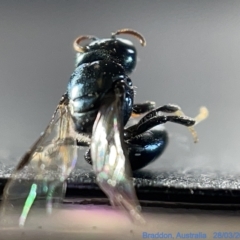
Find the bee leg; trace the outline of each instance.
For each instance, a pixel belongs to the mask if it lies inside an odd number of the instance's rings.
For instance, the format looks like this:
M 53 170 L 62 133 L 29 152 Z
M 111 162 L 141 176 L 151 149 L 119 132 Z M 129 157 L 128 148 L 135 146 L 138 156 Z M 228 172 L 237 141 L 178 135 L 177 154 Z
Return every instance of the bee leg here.
M 206 109 L 204 108 L 201 109 L 199 115 L 194 118 L 186 117 L 182 112 L 178 106 L 169 104 L 155 109 L 146 115 L 136 124 L 126 129 L 124 133 L 125 144 L 127 145 L 131 167 L 133 171 L 137 170 L 144 167 L 155 160 L 162 154 L 166 147 L 168 143 L 168 136 L 166 131 L 162 128 L 152 128 L 168 121 L 180 124 L 186 126 L 194 137 L 194 142 L 197 142 L 198 140 L 197 134 L 193 127 L 195 125 L 206 117 Z M 92 161 L 91 156 L 90 149 L 88 149 L 84 157 L 87 162 L 92 165 Z M 170 113 L 175 113 L 175 115 L 163 116 L 158 116 L 156 113 L 160 111 Z
M 199 141 L 198 140 L 197 134 L 193 126 L 204 120 L 208 117 L 208 109 L 205 107 L 201 107 L 200 110 L 199 114 L 194 118 L 190 118 L 185 115 L 179 106 L 171 104 L 161 106 L 153 110 L 148 113 L 136 124 L 128 128 L 126 133 L 124 134 L 129 136 L 129 132 L 135 132 L 136 135 L 136 129 L 144 128 L 144 123 L 148 122 L 145 126 L 150 126 L 149 123 L 148 121 L 152 122 L 152 123 L 158 119 L 161 121 L 161 117 L 163 118 L 165 117 L 158 114 L 161 112 L 171 114 L 169 119 L 173 119 L 171 120 L 166 120 L 168 121 L 172 121 L 187 126 L 193 137 L 195 143 Z M 183 122 L 187 123 L 185 120 L 190 119 L 195 121 L 195 123 L 190 126 L 188 126 Z M 175 117 L 173 116 L 178 117 L 180 118 L 172 118 L 170 117 Z M 186 119 L 182 121 L 181 120 L 181 119 Z M 161 122 L 164 123 L 164 122 L 165 121 Z
M 77 145 L 79 147 L 88 147 L 90 144 L 91 140 L 91 136 L 87 135 L 84 134 L 84 136 L 82 133 L 78 133 L 76 137 Z
M 180 107 L 176 105 L 170 104 L 166 104 L 168 105 L 165 105 L 158 107 L 154 109 L 148 113 L 140 120 L 138 124 L 141 124 L 153 117 L 158 116 L 160 112 L 167 113 L 179 116 L 185 116 L 182 112 Z
M 154 117 L 159 115 L 160 112 L 169 113 L 178 116 L 185 116 L 182 112 L 180 107 L 176 105 L 169 104 L 167 105 L 161 106 L 152 110 L 146 114 L 146 115 L 142 117 L 138 123 L 131 126 L 127 128 L 127 132 L 124 134 L 128 134 L 130 132 L 135 132 L 135 131 L 138 127 L 138 126 L 142 124 L 148 120 Z M 136 114 L 133 109 L 132 117 L 133 116 L 141 116 L 139 115 L 141 114 L 137 115 Z M 145 110 L 147 109 L 146 107 Z M 149 103 L 151 103 L 150 101 Z
M 168 122 L 172 122 L 180 124 L 190 128 L 197 122 L 193 119 L 188 117 L 176 116 L 155 116 L 147 120 L 142 123 L 140 122 L 128 128 L 124 132 L 124 139 L 127 146 L 132 170 L 136 170 L 141 168 L 145 166 L 156 159 L 163 152 L 167 145 L 168 141 L 168 137 L 166 131 L 162 128 L 156 128 L 152 129 L 152 128 L 164 123 Z M 90 149 L 84 155 L 86 161 L 90 164 L 92 164 Z M 194 139 L 197 139 L 197 134 L 193 129 L 192 134 L 194 135 Z
M 148 101 L 144 103 L 137 103 L 133 105 L 132 110 L 132 117 L 138 116 L 142 114 L 146 113 L 154 109 L 155 107 L 155 102 L 149 101 Z
M 192 118 L 184 116 L 185 117 L 179 116 L 155 116 L 142 123 L 140 121 L 138 125 L 137 123 L 137 127 L 135 130 L 135 134 L 137 134 L 137 135 L 146 131 L 160 124 L 163 124 L 167 122 L 172 122 L 183 125 L 187 127 L 193 127 L 191 126 L 195 125 L 196 121 Z
M 127 146 L 129 155 L 130 164 L 133 171 L 140 169 L 157 159 L 157 157 L 161 155 L 165 149 L 168 143 L 168 137 L 167 133 L 163 127 L 162 128 L 158 125 L 168 122 L 168 121 L 180 124 L 189 127 L 191 127 L 197 122 L 193 119 L 188 117 L 176 116 L 155 116 L 147 120 L 142 123 L 140 122 L 137 124 L 132 126 L 125 130 L 124 134 L 125 142 Z
M 85 152 L 84 159 L 91 165 L 92 165 L 92 161 L 91 157 L 90 148 L 87 148 L 89 149 Z M 82 147 L 89 147 L 90 143 L 86 141 L 78 140 L 77 141 L 77 146 Z
M 158 113 L 161 112 L 172 114 L 173 116 L 177 116 L 181 118 L 190 119 L 189 117 L 186 116 L 178 105 L 169 104 L 157 108 L 151 111 L 142 118 L 137 125 L 138 125 L 138 127 L 149 120 L 155 117 L 159 116 Z M 201 107 L 199 113 L 195 118 L 191 118 L 191 119 L 195 121 L 195 122 L 192 126 L 188 126 L 183 123 L 177 122 L 175 123 L 179 123 L 184 125 L 187 126 L 193 137 L 195 143 L 199 141 L 198 140 L 197 134 L 194 128 L 193 129 L 193 125 L 197 125 L 200 122 L 204 120 L 208 117 L 208 109 L 205 107 Z M 176 121 L 178 121 L 177 119 L 176 117 Z M 133 128 L 135 128 L 134 125 Z
M 84 157 L 87 162 L 91 165 L 92 165 L 92 161 L 91 156 L 90 147 L 85 153 Z

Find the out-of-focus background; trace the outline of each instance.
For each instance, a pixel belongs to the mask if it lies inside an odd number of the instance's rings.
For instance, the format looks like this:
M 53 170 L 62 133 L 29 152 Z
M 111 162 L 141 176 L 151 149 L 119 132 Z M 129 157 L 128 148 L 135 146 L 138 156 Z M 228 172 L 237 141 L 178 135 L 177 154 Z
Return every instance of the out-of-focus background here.
M 73 39 L 82 34 L 91 34 L 100 37 L 110 37 L 111 32 L 124 28 L 132 28 L 140 32 L 146 37 L 147 46 L 143 49 L 137 40 L 130 37 L 138 49 L 138 56 L 139 60 L 136 70 L 131 76 L 133 82 L 137 87 L 136 101 L 154 100 L 158 105 L 173 103 L 180 105 L 186 114 L 193 117 L 198 113 L 199 107 L 206 106 L 210 112 L 209 118 L 196 127 L 200 140 L 199 144 L 194 144 L 190 134 L 185 127 L 170 123 L 166 124 L 170 138 L 169 146 L 161 158 L 148 168 L 194 169 L 198 168 L 215 170 L 240 171 L 239 157 L 240 115 L 239 107 L 240 95 L 240 13 L 240 0 L 203 0 L 199 1 L 191 0 L 153 0 L 149 1 L 139 0 L 124 1 L 110 0 L 99 1 L 89 0 L 66 0 L 36 1 L 26 0 L 22 1 L 10 0 L 0 2 L 0 117 L 0 163 L 8 163 L 15 164 L 20 157 L 32 144 L 47 125 L 61 96 L 65 92 L 69 77 L 74 69 L 75 54 L 72 47 Z

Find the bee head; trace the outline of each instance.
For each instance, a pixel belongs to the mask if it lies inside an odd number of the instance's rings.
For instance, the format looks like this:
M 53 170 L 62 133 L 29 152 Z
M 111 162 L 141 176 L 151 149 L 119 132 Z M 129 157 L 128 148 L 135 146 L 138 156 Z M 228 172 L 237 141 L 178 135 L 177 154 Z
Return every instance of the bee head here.
M 81 59 L 83 54 L 91 53 L 95 53 L 98 59 L 94 60 L 101 60 L 98 58 L 109 58 L 118 63 L 122 66 L 127 73 L 131 73 L 134 69 L 136 65 L 137 57 L 137 52 L 135 47 L 131 41 L 121 38 L 117 38 L 117 35 L 124 34 L 129 34 L 134 36 L 139 39 L 142 46 L 146 46 L 146 42 L 143 36 L 139 33 L 133 30 L 129 29 L 122 29 L 112 33 L 111 38 L 103 39 L 99 39 L 94 36 L 81 36 L 74 41 L 74 48 L 78 53 L 79 59 Z M 87 39 L 91 40 L 91 42 L 84 46 L 80 46 L 81 41 Z

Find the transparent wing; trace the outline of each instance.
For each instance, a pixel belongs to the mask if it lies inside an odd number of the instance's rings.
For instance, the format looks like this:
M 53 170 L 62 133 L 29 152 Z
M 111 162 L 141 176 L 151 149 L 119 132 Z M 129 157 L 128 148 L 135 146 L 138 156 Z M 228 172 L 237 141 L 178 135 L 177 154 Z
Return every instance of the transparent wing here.
M 124 89 L 116 88 L 113 92 L 108 94 L 104 102 L 101 106 L 93 127 L 93 131 L 91 145 L 91 156 L 93 164 L 93 169 L 96 174 L 98 183 L 101 188 L 109 198 L 112 205 L 115 206 L 120 206 L 125 209 L 133 220 L 139 222 L 144 222 L 144 221 L 140 214 L 140 206 L 138 202 L 132 180 L 130 165 L 123 137 L 123 111 L 122 111 L 124 95 Z
M 24 225 L 28 214 L 33 204 L 39 206 L 43 204 L 45 205 L 48 213 L 51 213 L 53 203 L 62 199 L 65 193 L 65 180 L 68 176 L 74 167 L 77 159 L 77 148 L 75 134 L 72 121 L 70 108 L 66 94 L 59 103 L 50 123 L 46 129 L 32 147 L 22 158 L 5 187 L 1 207 L 1 220 L 6 223 L 7 215 L 14 211 L 15 217 L 20 210 L 17 220 L 19 225 Z

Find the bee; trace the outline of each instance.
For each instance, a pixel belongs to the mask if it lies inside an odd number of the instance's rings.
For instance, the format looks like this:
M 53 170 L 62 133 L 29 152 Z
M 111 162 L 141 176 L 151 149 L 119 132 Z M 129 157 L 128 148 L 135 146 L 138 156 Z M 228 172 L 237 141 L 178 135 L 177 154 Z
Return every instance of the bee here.
M 136 66 L 137 58 L 137 50 L 131 41 L 118 37 L 119 35 L 126 34 L 137 38 L 142 46 L 146 46 L 146 40 L 140 33 L 131 29 L 122 29 L 112 33 L 111 38 L 101 39 L 90 35 L 78 37 L 74 42 L 73 46 L 76 52 L 75 69 L 69 80 L 66 93 L 62 97 L 56 109 L 48 126 L 27 153 L 23 156 L 5 187 L 1 207 L 1 213 L 6 214 L 11 210 L 20 209 L 18 223 L 21 227 L 25 224 L 28 214 L 37 199 L 43 201 L 48 213 L 52 212 L 53 203 L 63 200 L 66 189 L 66 180 L 74 168 L 78 157 L 77 153 L 78 147 L 88 147 L 85 157 L 86 161 L 91 164 L 96 175 L 96 181 L 107 196 L 112 205 L 123 207 L 133 221 L 144 222 L 141 212 L 141 208 L 136 195 L 132 179 L 132 171 L 140 169 L 157 159 L 164 151 L 168 142 L 167 131 L 163 128 L 156 128 L 161 124 L 171 122 L 187 126 L 197 143 L 197 134 L 194 129 L 195 125 L 207 117 L 208 113 L 206 108 L 201 108 L 198 116 L 194 118 L 186 117 L 178 105 L 169 104 L 156 108 L 154 102 L 134 103 L 134 87 L 129 76 Z M 135 119 L 135 123 L 127 127 L 127 123 Z M 88 41 L 84 46 L 81 42 Z M 137 117 L 142 117 L 136 122 Z

